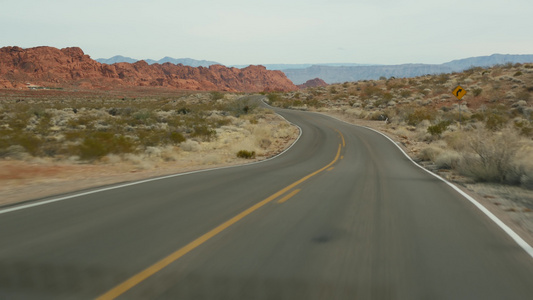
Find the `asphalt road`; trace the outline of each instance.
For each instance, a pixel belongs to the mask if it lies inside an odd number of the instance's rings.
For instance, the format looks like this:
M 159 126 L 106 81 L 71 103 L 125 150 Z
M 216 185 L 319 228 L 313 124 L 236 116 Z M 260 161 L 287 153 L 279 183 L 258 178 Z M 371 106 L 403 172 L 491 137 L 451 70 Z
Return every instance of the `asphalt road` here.
M 0 210 L 0 299 L 145 299 L 533 299 L 533 259 L 491 220 L 449 186 L 416 166 L 390 141 L 371 130 L 346 124 L 325 116 L 304 112 L 279 110 L 282 115 L 302 128 L 303 134 L 297 143 L 281 156 L 266 162 L 166 178 L 82 195 L 64 200 L 17 210 Z

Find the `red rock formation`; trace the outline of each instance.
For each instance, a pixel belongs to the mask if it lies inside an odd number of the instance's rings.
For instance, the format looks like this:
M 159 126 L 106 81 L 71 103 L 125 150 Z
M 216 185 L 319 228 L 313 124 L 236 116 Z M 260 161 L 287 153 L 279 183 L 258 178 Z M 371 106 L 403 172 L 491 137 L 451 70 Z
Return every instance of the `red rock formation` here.
M 157 86 L 171 88 L 191 90 L 209 90 L 251 92 L 274 91 L 290 91 L 298 89 L 281 71 L 270 71 L 262 66 L 250 66 L 242 69 L 230 68 L 220 65 L 213 65 L 208 68 L 202 67 L 198 68 L 168 63 L 149 65 L 142 60 L 132 64 L 126 63 L 117 63 L 112 65 L 102 64 L 92 59 L 78 47 L 60 49 L 49 47 L 40 47 L 24 49 L 19 47 L 5 47 L 0 49 L 0 88 L 11 88 L 24 86 L 28 83 L 54 87 L 111 88 L 118 86 Z
M 303 89 L 311 87 L 325 87 L 329 85 L 326 82 L 319 78 L 315 78 L 307 81 L 304 83 L 296 86 L 300 89 Z

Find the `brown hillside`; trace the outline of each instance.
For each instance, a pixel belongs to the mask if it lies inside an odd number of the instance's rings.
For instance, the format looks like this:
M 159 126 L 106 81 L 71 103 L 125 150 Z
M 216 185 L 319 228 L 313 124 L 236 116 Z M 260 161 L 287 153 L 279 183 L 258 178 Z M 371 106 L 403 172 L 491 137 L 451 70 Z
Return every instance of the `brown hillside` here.
M 135 86 L 148 86 L 174 88 L 182 90 L 209 90 L 251 92 L 274 91 L 292 91 L 298 88 L 280 71 L 270 71 L 262 66 L 251 66 L 242 69 L 230 68 L 220 65 L 198 68 L 168 63 L 149 65 L 143 60 L 132 64 L 126 63 L 119 63 L 111 65 L 102 64 L 92 59 L 78 47 L 59 49 L 51 47 L 38 47 L 25 49 L 18 47 L 5 47 L 0 49 L 0 88 L 18 88 L 25 87 L 30 83 L 36 85 L 51 87 L 67 87 L 109 89 L 114 87 Z

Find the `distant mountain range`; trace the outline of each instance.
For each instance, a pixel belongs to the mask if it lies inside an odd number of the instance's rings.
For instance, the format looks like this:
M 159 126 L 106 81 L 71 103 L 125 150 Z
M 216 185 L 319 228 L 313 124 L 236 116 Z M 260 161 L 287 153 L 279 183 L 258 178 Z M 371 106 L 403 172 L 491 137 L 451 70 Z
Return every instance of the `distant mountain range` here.
M 346 63 L 322 63 L 320 64 L 262 64 L 263 66 L 267 68 L 267 70 L 282 70 L 299 69 L 303 69 L 308 68 L 314 66 L 327 66 L 331 67 L 350 66 L 372 66 L 376 64 L 368 64 Z M 249 66 L 247 65 L 232 65 L 228 67 L 230 67 L 243 68 Z
M 190 59 L 192 58 L 180 58 L 178 59 L 167 56 L 159 60 L 148 59 L 144 59 L 149 65 L 156 64 L 156 63 L 161 64 L 169 62 L 173 64 L 182 64 L 186 66 L 197 67 L 201 66 L 206 67 L 212 65 L 223 64 L 213 61 Z M 302 69 L 314 66 L 330 66 L 334 67 L 339 66 L 370 66 L 371 64 L 343 63 L 325 63 L 321 64 L 261 64 L 268 70 Z M 110 58 L 100 58 L 95 60 L 101 63 L 110 64 L 123 62 L 132 63 L 139 61 L 139 60 L 134 58 L 117 55 Z M 233 67 L 241 69 L 249 66 L 249 64 L 245 65 L 229 65 L 226 67 Z
M 484 56 L 455 60 L 441 64 L 413 64 L 391 65 L 350 66 L 338 66 L 316 65 L 304 68 L 289 68 L 281 69 L 294 84 L 301 84 L 311 79 L 320 78 L 329 84 L 362 80 L 374 80 L 383 77 L 414 77 L 429 74 L 436 74 L 458 72 L 474 67 L 488 67 L 500 64 L 515 63 L 533 63 L 533 55 L 526 55 L 494 54 L 489 56 Z
M 180 58 L 178 59 L 167 56 L 159 60 L 147 59 L 144 60 L 150 65 L 155 64 L 171 63 L 176 65 L 181 64 L 185 66 L 198 67 L 202 66 L 203 67 L 208 67 L 212 65 L 221 65 L 220 63 L 212 61 L 201 60 L 197 60 L 189 58 Z M 134 58 L 118 55 L 107 59 L 103 58 L 96 59 L 98 62 L 111 65 L 111 64 L 123 62 L 132 63 L 139 61 L 140 60 Z
M 429 74 L 436 74 L 458 72 L 465 70 L 472 67 L 490 67 L 498 64 L 515 63 L 533 63 L 533 55 L 494 54 L 489 56 L 484 56 L 474 57 L 456 60 L 441 64 L 412 64 L 390 65 L 373 65 L 367 64 L 345 63 L 303 64 L 264 64 L 267 70 L 279 70 L 285 73 L 288 78 L 295 84 L 302 84 L 312 79 L 319 78 L 329 84 L 362 80 L 374 80 L 383 77 L 414 77 Z M 168 62 L 175 64 L 180 64 L 193 67 L 206 67 L 213 65 L 221 64 L 214 61 L 198 60 L 187 58 L 183 58 L 177 59 L 169 57 L 165 57 L 159 60 L 145 59 L 148 64 L 162 64 Z M 112 64 L 119 62 L 124 62 L 133 63 L 139 60 L 118 55 L 108 59 L 96 59 L 99 63 Z M 243 68 L 249 65 L 231 65 L 227 67 Z

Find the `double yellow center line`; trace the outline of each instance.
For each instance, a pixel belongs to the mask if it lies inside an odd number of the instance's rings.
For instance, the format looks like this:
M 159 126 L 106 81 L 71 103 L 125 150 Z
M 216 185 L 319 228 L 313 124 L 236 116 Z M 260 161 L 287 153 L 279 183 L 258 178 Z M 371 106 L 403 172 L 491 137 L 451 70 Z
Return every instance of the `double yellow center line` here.
M 340 132 L 338 131 L 342 138 L 342 144 L 339 144 L 336 156 L 329 164 L 318 170 L 300 179 L 247 209 L 203 235 L 176 251 L 128 279 L 107 292 L 95 299 L 100 300 L 114 299 L 126 292 L 135 286 L 161 270 L 204 243 L 221 232 L 270 202 L 278 198 L 305 181 L 329 168 L 339 160 L 342 147 L 345 145 L 344 138 Z M 278 203 L 283 203 L 292 197 L 301 190 L 296 189 L 279 200 Z

